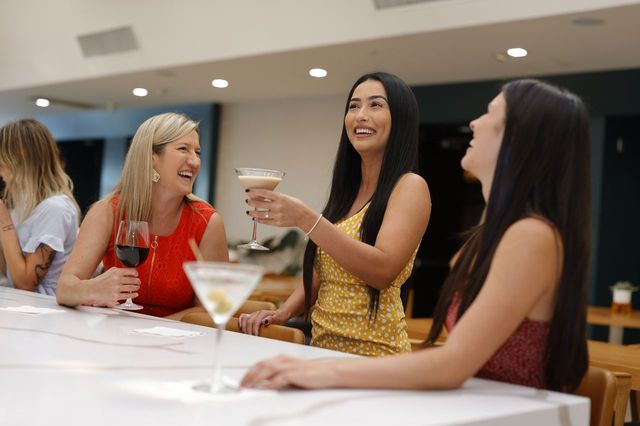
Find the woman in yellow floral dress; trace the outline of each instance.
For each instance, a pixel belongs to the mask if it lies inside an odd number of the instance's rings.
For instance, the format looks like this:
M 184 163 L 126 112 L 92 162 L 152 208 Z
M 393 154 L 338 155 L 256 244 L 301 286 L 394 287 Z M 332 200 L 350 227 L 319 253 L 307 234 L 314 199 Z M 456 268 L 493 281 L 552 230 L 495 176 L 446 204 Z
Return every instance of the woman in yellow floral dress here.
M 429 220 L 431 205 L 428 185 L 416 172 L 418 153 L 418 106 L 412 91 L 399 77 L 386 73 L 372 73 L 358 78 L 347 98 L 343 128 L 334 169 L 330 196 L 321 215 L 296 198 L 266 190 L 250 189 L 248 205 L 261 209 L 247 212 L 261 223 L 277 226 L 297 226 L 309 237 L 304 264 L 304 282 L 277 311 L 261 311 L 240 316 L 240 329 L 249 334 L 258 334 L 260 326 L 285 323 L 288 319 L 305 311 L 311 312 L 313 346 L 370 356 L 410 352 L 399 289 L 411 273 L 416 252 Z

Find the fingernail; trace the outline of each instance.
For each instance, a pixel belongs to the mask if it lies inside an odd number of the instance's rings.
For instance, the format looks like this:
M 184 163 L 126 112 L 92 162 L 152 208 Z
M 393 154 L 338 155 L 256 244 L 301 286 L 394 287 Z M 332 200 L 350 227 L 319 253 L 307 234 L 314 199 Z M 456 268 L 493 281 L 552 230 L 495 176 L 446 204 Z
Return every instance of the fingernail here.
M 249 192 L 249 189 L 245 189 L 245 192 Z
M 245 214 L 249 215 L 249 211 L 248 210 L 244 212 L 247 213 Z
M 248 199 L 245 199 L 245 203 L 248 203 Z

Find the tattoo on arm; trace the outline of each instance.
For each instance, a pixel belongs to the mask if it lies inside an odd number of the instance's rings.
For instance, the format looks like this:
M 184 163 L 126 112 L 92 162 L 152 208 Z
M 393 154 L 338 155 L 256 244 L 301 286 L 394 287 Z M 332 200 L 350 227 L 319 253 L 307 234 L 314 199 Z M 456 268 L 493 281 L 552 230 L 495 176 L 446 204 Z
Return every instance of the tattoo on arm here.
M 34 269 L 35 273 L 36 282 L 33 284 L 37 287 L 44 277 L 48 271 L 52 263 L 55 253 L 52 249 L 42 243 L 38 248 L 37 251 L 41 256 L 42 262 L 35 265 Z
M 1 230 L 4 232 L 5 231 L 7 231 L 15 229 L 14 225 L 13 224 L 10 224 L 2 226 Z

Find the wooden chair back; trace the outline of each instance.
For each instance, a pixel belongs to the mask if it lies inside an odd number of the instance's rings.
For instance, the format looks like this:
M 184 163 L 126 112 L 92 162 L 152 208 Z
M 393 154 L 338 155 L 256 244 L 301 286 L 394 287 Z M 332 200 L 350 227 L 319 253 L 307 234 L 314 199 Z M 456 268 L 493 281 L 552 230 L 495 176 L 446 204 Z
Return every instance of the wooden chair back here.
M 305 344 L 305 335 L 300 329 L 285 326 L 275 325 L 270 325 L 267 327 L 261 327 L 259 335 L 261 337 L 269 338 L 284 341 L 301 344 Z M 214 323 L 208 313 L 197 312 L 195 313 L 189 313 L 183 316 L 181 321 L 188 323 L 210 327 L 214 327 Z M 238 325 L 238 318 L 232 317 L 228 322 L 226 326 L 226 330 L 236 332 L 240 332 Z
M 631 387 L 632 383 L 632 378 L 630 374 L 622 372 L 614 372 L 616 379 L 616 399 L 614 409 L 614 426 L 623 426 L 627 410 L 627 406 L 630 398 Z
M 587 397 L 591 400 L 590 415 L 590 426 L 611 426 L 613 421 L 617 390 L 616 378 L 614 374 L 607 370 L 597 367 L 590 366 L 581 383 L 574 393 L 577 395 Z
M 241 306 L 233 315 L 234 317 L 238 317 L 242 314 L 247 314 L 255 312 L 261 310 L 276 310 L 276 306 L 274 303 L 266 301 L 246 300 Z

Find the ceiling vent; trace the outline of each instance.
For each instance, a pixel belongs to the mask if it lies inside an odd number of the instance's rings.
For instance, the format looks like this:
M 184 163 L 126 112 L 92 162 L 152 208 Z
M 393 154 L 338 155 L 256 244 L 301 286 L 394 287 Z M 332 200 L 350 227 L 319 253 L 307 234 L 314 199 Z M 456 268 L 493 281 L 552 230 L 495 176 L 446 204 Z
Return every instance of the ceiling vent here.
M 107 55 L 135 50 L 139 48 L 138 43 L 130 26 L 127 26 L 106 31 L 82 35 L 78 36 L 77 38 L 83 53 L 84 57 L 88 58 L 96 56 Z
M 376 9 L 382 9 L 403 6 L 420 3 L 430 3 L 444 1 L 442 0 L 373 0 L 375 5 Z
M 98 109 L 103 108 L 103 106 L 83 102 L 67 100 L 58 98 L 52 98 L 48 96 L 34 96 L 29 99 L 34 102 L 39 98 L 44 98 L 49 100 L 51 106 L 60 106 L 68 108 L 81 109 L 87 110 Z

